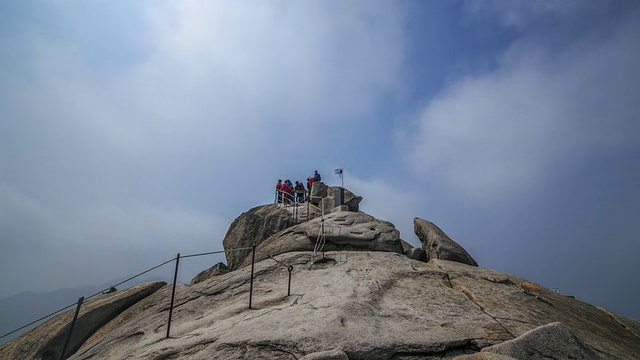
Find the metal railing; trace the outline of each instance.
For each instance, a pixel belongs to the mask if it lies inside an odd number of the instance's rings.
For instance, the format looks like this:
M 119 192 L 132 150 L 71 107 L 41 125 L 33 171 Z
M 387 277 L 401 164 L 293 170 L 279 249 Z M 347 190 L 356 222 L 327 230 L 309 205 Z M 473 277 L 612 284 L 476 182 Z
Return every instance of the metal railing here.
M 163 262 L 100 291 L 85 297 L 80 297 L 77 302 L 50 313 L 42 317 L 16 329 L 1 336 L 0 339 L 8 336 L 62 312 L 75 306 L 76 310 L 60 357 L 61 360 L 65 359 L 68 346 L 82 305 L 92 298 L 99 295 L 113 292 L 116 287 L 170 263 L 175 261 L 175 267 L 168 318 L 166 338 L 170 338 L 170 332 L 174 305 L 176 294 L 177 279 L 180 259 L 216 254 L 252 249 L 252 256 L 250 282 L 249 297 L 249 309 L 252 309 L 255 260 L 256 245 L 253 246 L 217 251 L 185 255 L 181 256 L 179 252 L 176 257 Z M 287 268 L 289 275 L 288 291 L 287 296 L 290 296 L 291 282 L 291 273 L 294 267 L 290 264 Z M 278 265 L 282 265 L 282 263 L 269 255 L 269 257 L 276 261 Z

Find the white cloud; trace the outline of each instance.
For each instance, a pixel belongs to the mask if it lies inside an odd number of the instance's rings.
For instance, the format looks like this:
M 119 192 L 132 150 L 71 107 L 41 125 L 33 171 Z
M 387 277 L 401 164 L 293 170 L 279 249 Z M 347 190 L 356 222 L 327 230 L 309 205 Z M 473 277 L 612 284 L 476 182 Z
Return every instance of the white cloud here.
M 559 53 L 552 53 L 543 46 L 524 41 L 515 44 L 503 57 L 499 68 L 493 72 L 460 80 L 450 86 L 424 108 L 417 118 L 417 133 L 405 137 L 410 148 L 409 168 L 417 174 L 427 175 L 462 196 L 483 200 L 498 199 L 531 189 L 554 173 L 568 166 L 579 166 L 595 154 L 616 150 L 621 147 L 637 145 L 640 134 L 638 99 L 640 92 L 640 73 L 633 64 L 640 63 L 640 47 L 635 34 L 640 32 L 637 12 L 616 27 L 610 36 L 581 39 Z
M 184 208 L 160 208 L 130 202 L 124 203 L 116 201 L 86 204 L 77 203 L 71 208 L 53 204 L 44 204 L 3 184 L 0 188 L 0 227 L 3 231 L 3 251 L 5 255 L 0 265 L 3 275 L 0 285 L 3 295 L 25 290 L 40 291 L 54 290 L 62 287 L 104 282 L 141 271 L 173 256 L 178 252 L 193 253 L 220 250 L 222 238 L 230 221 L 212 213 L 206 213 Z
M 348 177 L 348 183 L 347 188 L 356 194 L 362 196 L 363 200 L 360 207 L 361 210 L 379 219 L 392 222 L 401 233 L 401 238 L 419 248 L 420 244 L 413 231 L 413 221 L 415 217 L 421 217 L 425 216 L 414 212 L 419 208 L 421 203 L 428 202 L 429 196 L 416 189 L 409 191 L 404 187 L 388 183 L 380 179 L 369 179 L 365 180 L 357 178 L 351 174 L 346 174 Z
M 3 251 L 0 260 L 4 280 L 0 297 L 18 290 L 38 291 L 105 281 L 171 256 L 178 252 L 207 251 L 220 244 L 229 223 L 246 204 L 255 205 L 257 181 L 271 181 L 282 169 L 300 166 L 289 161 L 310 143 L 309 131 L 314 133 L 313 146 L 324 149 L 332 144 L 332 126 L 362 124 L 372 112 L 372 104 L 395 87 L 403 50 L 402 13 L 393 3 L 377 4 L 345 2 L 299 3 L 273 1 L 248 4 L 201 1 L 149 2 L 131 12 L 126 3 L 112 3 L 104 17 L 87 16 L 84 11 L 65 11 L 65 4 L 38 9 L 51 16 L 46 23 L 29 18 L 0 36 L 3 53 L 20 55 L 21 61 L 0 60 L 3 66 L 0 102 L 1 152 L 0 194 L 2 198 L 0 232 Z M 78 29 L 90 31 L 79 36 Z

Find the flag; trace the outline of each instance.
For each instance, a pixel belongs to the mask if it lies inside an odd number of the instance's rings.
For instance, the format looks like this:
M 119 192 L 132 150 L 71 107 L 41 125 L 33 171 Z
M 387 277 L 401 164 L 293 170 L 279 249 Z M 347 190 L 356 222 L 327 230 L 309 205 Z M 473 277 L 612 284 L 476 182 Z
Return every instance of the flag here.
M 338 169 L 334 169 L 334 174 L 339 175 L 341 178 L 343 175 L 343 168 L 336 168 Z

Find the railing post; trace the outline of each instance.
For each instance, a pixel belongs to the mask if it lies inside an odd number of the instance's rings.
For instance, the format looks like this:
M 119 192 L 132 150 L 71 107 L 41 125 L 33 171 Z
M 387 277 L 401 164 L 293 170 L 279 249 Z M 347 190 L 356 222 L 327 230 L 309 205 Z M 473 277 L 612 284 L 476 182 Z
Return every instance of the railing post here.
M 256 248 L 256 244 L 253 244 L 252 253 L 252 261 L 251 270 L 250 289 L 249 309 L 252 309 L 252 300 L 253 290 L 254 274 L 255 256 Z
M 180 256 L 179 252 L 176 257 L 176 263 L 173 283 L 171 300 L 169 312 L 169 316 L 168 321 L 166 338 L 169 338 L 170 334 L 170 330 L 172 317 L 173 308 L 174 304 L 176 287 Z
M 293 266 L 291 265 L 289 265 L 288 268 L 289 275 L 288 286 L 288 292 L 287 296 L 290 296 L 291 292 L 291 282 Z
M 60 359 L 63 360 L 65 359 L 65 355 L 71 338 L 74 327 L 78 317 L 81 306 L 84 300 L 84 297 L 80 297 L 78 301 L 77 306 L 74 317 L 72 321 L 70 329 L 66 340 L 62 351 Z

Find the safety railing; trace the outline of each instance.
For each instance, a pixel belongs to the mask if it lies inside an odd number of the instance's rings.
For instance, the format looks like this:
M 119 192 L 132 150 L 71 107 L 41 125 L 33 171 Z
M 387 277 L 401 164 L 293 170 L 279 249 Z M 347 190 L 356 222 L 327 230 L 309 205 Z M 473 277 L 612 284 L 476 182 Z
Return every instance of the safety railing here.
M 279 190 L 275 190 L 275 198 L 274 203 L 282 206 L 286 210 L 290 213 L 293 223 L 298 223 L 302 221 L 301 218 L 300 205 L 305 202 L 306 197 L 306 193 L 284 192 Z
M 107 294 L 115 291 L 116 287 L 121 285 L 170 263 L 175 261 L 175 268 L 173 281 L 167 326 L 166 338 L 170 337 L 171 324 L 176 293 L 176 289 L 179 265 L 181 259 L 231 252 L 237 251 L 252 250 L 252 256 L 250 282 L 249 297 L 249 309 L 252 309 L 253 295 L 253 287 L 255 271 L 255 259 L 256 245 L 252 245 L 254 246 L 186 255 L 182 256 L 178 253 L 176 257 L 163 262 L 100 291 L 85 297 L 80 297 L 77 302 L 50 313 L 42 317 L 12 331 L 0 336 L 1 339 L 11 335 L 69 309 L 75 306 L 76 310 L 60 357 L 61 360 L 65 359 L 69 343 L 82 305 L 87 301 L 101 294 Z M 291 288 L 291 273 L 294 267 L 290 264 L 287 268 L 289 273 L 288 288 L 287 296 L 290 296 Z M 276 261 L 277 265 L 284 266 L 283 263 L 268 255 L 268 257 Z

